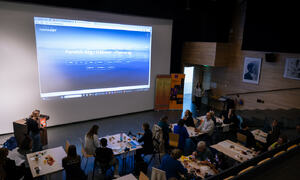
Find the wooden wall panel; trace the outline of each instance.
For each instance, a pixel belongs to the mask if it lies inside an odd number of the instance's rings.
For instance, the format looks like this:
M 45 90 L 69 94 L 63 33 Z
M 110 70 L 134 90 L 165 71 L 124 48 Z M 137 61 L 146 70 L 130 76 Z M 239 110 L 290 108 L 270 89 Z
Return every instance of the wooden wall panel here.
M 278 59 L 274 63 L 265 62 L 265 52 L 247 51 L 242 51 L 241 48 L 243 33 L 243 27 L 245 12 L 245 7 L 239 7 L 236 8 L 233 23 L 233 31 L 230 37 L 230 41 L 228 44 L 228 50 L 220 54 L 217 53 L 216 57 L 219 58 L 227 59 L 227 67 L 214 67 L 212 70 L 212 82 L 217 82 L 217 88 L 212 91 L 217 95 L 223 95 L 231 93 L 239 93 L 253 91 L 271 90 L 274 89 L 291 88 L 300 87 L 300 80 L 295 80 L 283 78 L 285 59 L 287 57 L 300 57 L 300 54 L 276 53 L 278 55 Z M 296 108 L 300 108 L 300 90 L 293 90 L 289 91 L 280 91 L 264 93 L 251 94 L 241 95 L 241 97 L 244 101 L 244 105 L 239 107 L 239 109 L 276 109 L 281 108 L 285 109 Z M 242 75 L 245 57 L 258 57 L 262 58 L 262 64 L 259 85 L 242 82 Z M 265 101 L 265 104 L 257 103 L 257 99 L 261 99 Z
M 216 43 L 214 42 L 186 42 L 185 44 L 184 42 L 182 58 L 183 63 L 199 65 L 205 65 L 214 66 L 216 51 Z

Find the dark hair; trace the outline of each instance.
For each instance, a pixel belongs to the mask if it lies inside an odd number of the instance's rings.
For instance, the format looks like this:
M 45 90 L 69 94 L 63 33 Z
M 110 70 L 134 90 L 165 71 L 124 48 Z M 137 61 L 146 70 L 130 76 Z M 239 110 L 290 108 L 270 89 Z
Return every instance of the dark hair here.
M 171 152 L 171 156 L 172 158 L 177 160 L 178 159 L 182 156 L 182 151 L 179 149 L 173 149 Z
M 150 127 L 149 123 L 143 123 L 143 126 L 145 130 L 149 130 L 150 128 Z
M 23 150 L 30 150 L 32 148 L 31 145 L 32 141 L 31 137 L 26 134 L 23 140 L 20 145 L 20 149 Z
M 287 136 L 282 134 L 282 135 L 279 136 L 279 138 L 281 138 L 283 142 L 283 144 L 287 142 L 288 139 Z
M 168 116 L 164 115 L 165 116 L 162 116 L 160 120 L 164 122 L 166 122 L 168 120 Z
M 107 139 L 105 138 L 101 138 L 100 143 L 102 147 L 106 147 L 107 145 Z
M 248 127 L 247 123 L 246 122 L 242 122 L 241 125 L 242 130 L 243 129 Z
M 76 146 L 74 145 L 70 145 L 68 149 L 68 152 L 67 157 L 70 158 L 76 158 L 77 156 Z
M 200 82 L 197 82 L 196 87 L 197 88 L 201 88 L 202 90 L 202 86 Z
M 92 138 L 94 137 L 92 136 L 98 133 L 99 126 L 97 125 L 93 125 L 92 127 L 87 134 L 87 137 Z
M 182 119 L 180 119 L 177 124 L 179 126 L 183 127 L 184 125 L 184 120 Z

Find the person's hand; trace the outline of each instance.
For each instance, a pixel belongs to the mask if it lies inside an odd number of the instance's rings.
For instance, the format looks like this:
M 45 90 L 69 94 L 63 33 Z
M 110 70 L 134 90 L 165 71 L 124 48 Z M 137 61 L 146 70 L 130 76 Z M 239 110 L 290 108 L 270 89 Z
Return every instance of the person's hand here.
M 136 133 L 139 135 L 143 135 L 143 133 L 141 132 Z
M 195 150 L 192 154 L 192 155 L 194 159 L 197 155 L 197 152 Z
M 205 165 L 209 165 L 209 162 L 205 160 L 206 161 L 200 161 L 201 164 Z

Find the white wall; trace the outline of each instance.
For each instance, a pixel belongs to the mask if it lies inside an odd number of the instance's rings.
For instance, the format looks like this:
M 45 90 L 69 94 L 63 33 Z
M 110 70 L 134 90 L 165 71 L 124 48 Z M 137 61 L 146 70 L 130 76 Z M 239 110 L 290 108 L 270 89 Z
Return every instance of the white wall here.
M 172 31 L 172 21 L 170 20 L 139 17 L 89 11 L 74 9 L 58 8 L 34 5 L 0 2 L 0 134 L 13 132 L 12 122 L 28 116 L 33 109 L 40 109 L 42 113 L 50 115 L 50 126 L 116 115 L 153 109 L 154 105 L 154 98 L 155 78 L 157 74 L 169 74 L 170 68 L 171 41 Z M 40 98 L 38 76 L 33 16 L 73 19 L 101 22 L 107 22 L 138 25 L 148 25 L 153 27 L 152 42 L 151 84 L 150 90 L 145 92 L 135 92 L 124 94 L 104 95 L 100 96 L 58 100 L 49 100 L 45 101 Z

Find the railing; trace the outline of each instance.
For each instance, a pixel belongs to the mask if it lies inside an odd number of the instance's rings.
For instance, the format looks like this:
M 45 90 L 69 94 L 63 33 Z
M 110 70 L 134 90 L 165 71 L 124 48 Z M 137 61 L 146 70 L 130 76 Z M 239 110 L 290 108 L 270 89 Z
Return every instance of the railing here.
M 248 94 L 263 93 L 270 92 L 283 91 L 298 90 L 300 90 L 300 87 L 297 87 L 293 88 L 288 88 L 276 89 L 268 90 L 256 91 L 244 92 L 238 93 L 234 93 L 226 94 L 226 96 L 239 95 Z

